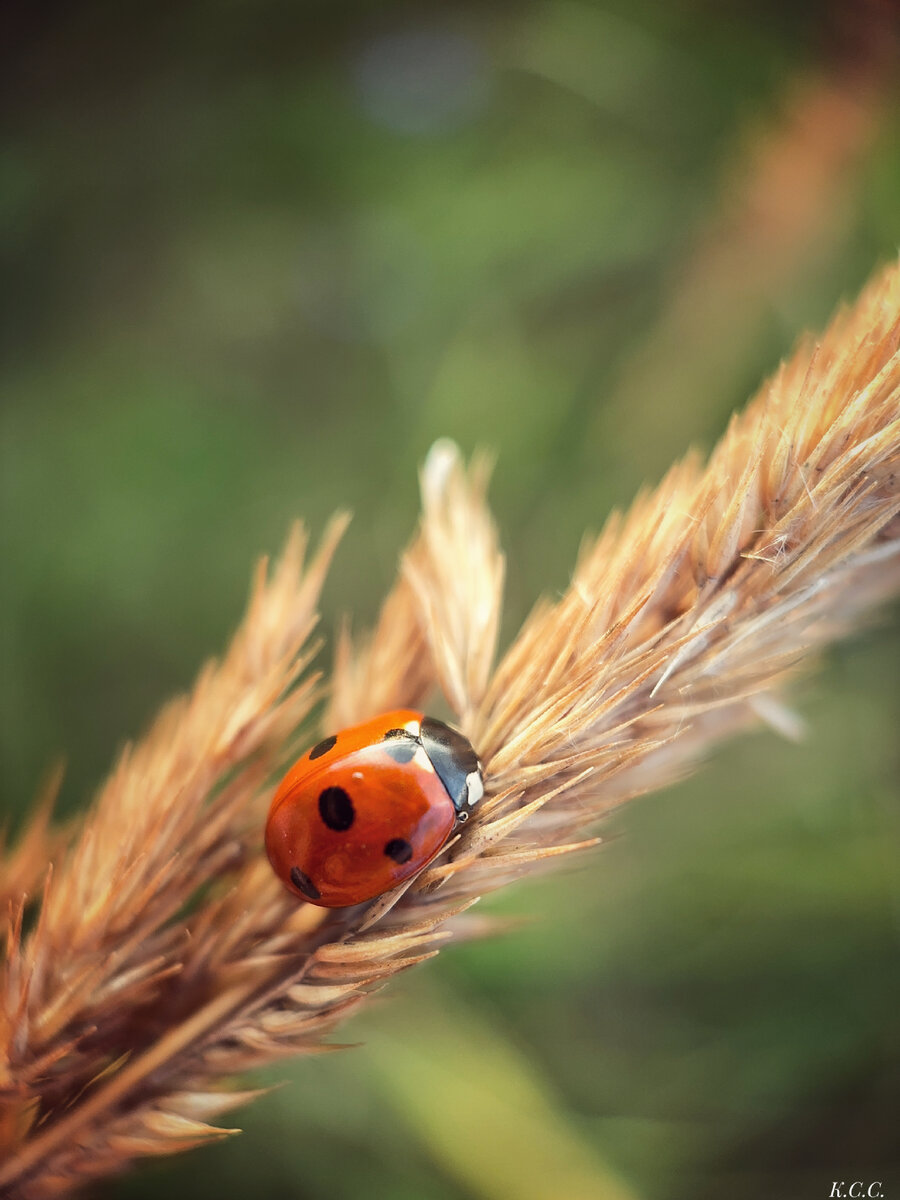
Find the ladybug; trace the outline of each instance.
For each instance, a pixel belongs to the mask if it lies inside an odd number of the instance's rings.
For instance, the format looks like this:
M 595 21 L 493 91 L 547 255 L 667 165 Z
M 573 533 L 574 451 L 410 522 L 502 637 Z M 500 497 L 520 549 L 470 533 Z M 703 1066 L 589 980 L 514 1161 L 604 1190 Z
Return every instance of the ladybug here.
M 281 781 L 272 800 L 265 831 L 266 852 L 277 875 L 294 894 L 322 907 L 351 906 L 377 897 L 412 877 L 436 856 L 456 826 L 468 819 L 470 809 L 483 797 L 483 772 L 477 755 L 465 736 L 436 719 L 412 710 L 395 710 L 325 738 L 300 758 Z

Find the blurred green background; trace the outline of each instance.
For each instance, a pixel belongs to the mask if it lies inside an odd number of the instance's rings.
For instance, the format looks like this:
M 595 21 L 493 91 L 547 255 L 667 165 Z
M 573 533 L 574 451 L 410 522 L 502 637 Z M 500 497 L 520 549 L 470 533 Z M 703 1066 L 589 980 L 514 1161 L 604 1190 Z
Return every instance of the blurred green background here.
M 346 613 L 371 621 L 417 515 L 416 467 L 438 435 L 498 453 L 492 496 L 509 558 L 506 641 L 538 594 L 563 588 L 582 536 L 693 443 L 707 447 L 803 328 L 816 326 L 896 250 L 900 225 L 900 113 L 893 5 L 622 0 L 475 5 L 232 2 L 6 5 L 1 67 L 0 252 L 2 259 L 2 805 L 15 821 L 55 753 L 68 756 L 63 811 L 85 804 L 115 752 L 227 637 L 242 608 L 250 563 L 302 513 L 317 532 L 337 505 L 357 512 L 325 591 L 326 632 Z M 140 1171 L 99 1191 L 110 1198 L 254 1196 L 650 1200 L 830 1196 L 833 1180 L 899 1182 L 898 760 L 900 633 L 885 624 L 834 651 L 821 675 L 795 689 L 811 733 L 800 748 L 763 733 L 721 750 L 703 772 L 675 790 L 631 804 L 606 825 L 618 839 L 576 869 L 489 900 L 490 911 L 530 917 L 514 935 L 448 952 L 398 983 L 341 1033 L 364 1048 L 290 1065 L 287 1086 L 239 1116 L 245 1137 Z

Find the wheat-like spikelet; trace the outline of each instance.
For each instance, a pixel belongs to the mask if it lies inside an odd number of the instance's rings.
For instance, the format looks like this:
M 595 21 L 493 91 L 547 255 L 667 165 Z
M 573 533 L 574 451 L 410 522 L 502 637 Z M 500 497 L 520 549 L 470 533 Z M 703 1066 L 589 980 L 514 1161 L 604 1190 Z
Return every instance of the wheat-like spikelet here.
M 485 500 L 486 466 L 479 459 L 467 473 L 451 445 L 438 444 L 423 471 L 424 518 L 373 633 L 356 646 L 346 630 L 340 638 L 326 721 L 344 725 L 390 706 L 421 702 L 436 685 L 486 763 L 487 795 L 462 834 L 413 883 L 367 906 L 328 912 L 294 903 L 279 887 L 258 848 L 266 785 L 317 694 L 314 678 L 303 677 L 319 588 L 340 528 L 334 525 L 314 562 L 302 572 L 302 538 L 295 533 L 271 581 L 259 574 L 247 616 L 221 666 L 206 669 L 190 696 L 164 712 L 145 739 L 124 755 L 44 889 L 34 930 L 22 935 L 22 900 L 13 907 L 3 994 L 0 1137 L 7 1143 L 0 1185 L 28 1200 L 56 1195 L 142 1155 L 170 1153 L 223 1134 L 209 1122 L 250 1095 L 226 1089 L 227 1078 L 280 1057 L 320 1048 L 322 1031 L 364 1000 L 373 984 L 437 952 L 443 941 L 489 929 L 466 911 L 478 896 L 570 850 L 603 813 L 626 798 L 669 783 L 717 739 L 761 717 L 783 726 L 788 719 L 773 692 L 806 653 L 837 635 L 900 583 L 900 271 L 893 266 L 833 322 L 819 343 L 806 340 L 728 431 L 707 464 L 691 455 L 584 548 L 569 590 L 555 603 L 540 603 L 493 672 L 504 565 Z
M 39 888 L 47 872 L 48 864 L 62 848 L 66 840 L 66 830 L 54 829 L 51 824 L 52 811 L 62 780 L 62 765 L 57 765 L 49 774 L 36 800 L 27 826 L 15 846 L 7 851 L 6 831 L 0 833 L 0 911 L 7 911 L 23 897 Z

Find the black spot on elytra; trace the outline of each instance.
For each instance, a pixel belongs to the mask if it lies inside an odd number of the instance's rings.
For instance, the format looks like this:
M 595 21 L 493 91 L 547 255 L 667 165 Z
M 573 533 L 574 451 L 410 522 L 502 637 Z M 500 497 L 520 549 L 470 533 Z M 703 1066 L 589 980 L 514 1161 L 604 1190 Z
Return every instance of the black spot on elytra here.
M 352 826 L 355 818 L 355 810 L 350 796 L 342 787 L 332 786 L 323 790 L 319 796 L 318 805 L 321 818 L 327 827 L 337 832 L 345 832 Z
M 383 746 L 386 753 L 397 763 L 404 764 L 412 760 L 420 744 L 415 735 L 402 728 L 396 728 L 388 731 L 383 737 Z
M 314 760 L 324 755 L 333 748 L 337 740 L 336 736 L 329 736 L 318 743 L 309 753 L 309 759 Z
M 407 863 L 411 858 L 413 853 L 412 845 L 406 840 L 402 838 L 393 838 L 387 842 L 384 848 L 384 853 L 389 857 L 399 864 Z
M 296 866 L 291 868 L 290 874 L 290 878 L 295 887 L 310 899 L 315 900 L 319 899 L 321 894 L 317 887 L 314 885 L 308 875 L 307 875 Z

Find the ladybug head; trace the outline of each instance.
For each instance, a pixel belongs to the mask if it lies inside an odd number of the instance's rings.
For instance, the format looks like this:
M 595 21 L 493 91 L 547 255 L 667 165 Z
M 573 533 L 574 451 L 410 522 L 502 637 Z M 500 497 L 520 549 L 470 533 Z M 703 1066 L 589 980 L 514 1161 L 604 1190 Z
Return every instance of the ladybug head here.
M 434 769 L 447 791 L 455 807 L 458 820 L 463 821 L 468 818 L 470 808 L 482 798 L 484 790 L 481 764 L 473 748 L 465 736 L 437 719 L 427 716 L 422 718 L 420 734 L 421 743 Z

